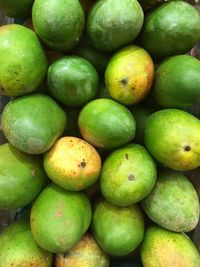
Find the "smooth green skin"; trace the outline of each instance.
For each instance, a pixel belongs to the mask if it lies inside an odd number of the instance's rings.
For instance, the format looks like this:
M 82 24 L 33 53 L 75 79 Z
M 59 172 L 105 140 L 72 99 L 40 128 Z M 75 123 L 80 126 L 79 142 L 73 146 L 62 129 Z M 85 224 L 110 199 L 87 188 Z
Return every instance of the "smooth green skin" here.
M 171 266 L 182 267 L 200 267 L 200 255 L 197 249 L 190 239 L 185 235 L 181 233 L 177 233 L 169 231 L 157 226 L 153 226 L 146 229 L 144 240 L 140 249 L 141 258 L 144 267 L 167 267 Z
M 78 117 L 81 109 L 79 108 L 67 108 L 66 107 L 65 112 L 67 116 L 67 124 L 63 134 L 63 136 L 68 136 L 81 137 L 81 135 L 78 126 Z
M 177 232 L 190 232 L 196 227 L 199 220 L 199 202 L 197 193 L 194 187 L 190 181 L 181 173 L 171 171 L 166 173 L 161 174 L 158 178 L 155 186 L 152 192 L 143 200 L 142 205 L 145 211 L 150 218 L 157 224 L 169 230 Z
M 45 77 L 47 69 L 47 60 L 40 43 L 35 33 L 29 29 L 23 26 L 15 24 L 1 26 L 0 35 L 0 94 L 10 96 L 17 96 L 29 93 L 35 91 L 41 83 Z
M 137 143 L 143 144 L 144 142 L 144 134 L 145 126 L 146 122 L 149 117 L 153 112 L 153 109 L 150 108 L 145 106 L 134 106 L 129 108 L 133 115 L 136 121 L 136 133 L 135 140 L 133 140 Z
M 59 105 L 51 98 L 47 96 L 40 94 L 34 94 L 32 95 L 24 96 L 11 101 L 7 104 L 2 114 L 2 118 L 1 122 L 3 131 L 6 137 L 12 145 L 21 150 L 28 153 L 33 154 L 38 154 L 43 153 L 48 150 L 54 143 L 62 134 L 65 128 L 67 120 L 66 115 Z
M 98 243 L 105 251 L 111 255 L 116 256 L 124 256 L 135 250 L 143 240 L 144 230 L 144 222 L 142 213 L 139 207 L 135 205 L 128 207 L 118 207 L 113 205 L 105 200 L 101 199 L 96 204 L 94 208 L 93 214 L 92 225 L 91 224 L 93 234 L 95 238 Z
M 99 86 L 99 78 L 98 74 L 92 64 L 88 61 L 83 58 L 75 56 L 67 56 L 59 59 L 49 67 L 48 72 L 48 88 L 53 97 L 61 102 L 67 106 L 72 107 L 80 107 L 82 106 L 94 98 L 97 93 Z
M 153 159 L 148 152 L 143 146 L 135 144 L 129 144 L 113 152 L 108 156 L 103 165 L 100 180 L 100 186 L 101 192 L 105 199 L 114 205 L 123 206 L 128 206 L 136 203 L 140 201 L 144 198 L 150 193 L 154 186 L 156 181 L 157 173 L 156 166 Z
M 177 1 L 173 2 L 164 3 L 148 15 L 145 18 L 143 29 L 140 35 L 140 40 L 141 46 L 145 48 L 153 57 L 158 58 L 162 58 L 178 54 L 182 54 L 188 52 L 194 45 L 200 37 L 200 15 L 198 11 L 192 6 L 184 1 Z
M 100 0 L 93 6 L 89 12 L 87 23 L 87 33 L 92 43 L 95 48 L 100 50 L 106 52 L 112 51 L 124 46 L 134 41 L 137 36 L 142 28 L 144 16 L 143 11 L 139 3 L 135 0 Z
M 127 143 L 133 139 L 135 135 L 135 120 L 130 111 L 124 106 L 110 99 L 101 98 L 103 99 L 97 99 L 90 102 L 82 109 L 79 115 L 78 122 L 79 127 L 81 134 L 86 141 L 97 147 L 108 149 L 112 149 L 118 147 Z
M 146 123 L 145 130 L 145 134 L 144 138 L 146 147 L 155 158 L 165 166 L 178 171 L 186 171 L 194 169 L 200 166 L 200 123 L 199 119 L 188 113 L 177 109 L 166 109 L 153 113 L 148 119 Z M 191 151 L 187 151 L 187 147 L 189 147 Z
M 36 32 L 39 36 L 44 42 L 47 46 L 54 50 L 64 51 L 68 51 L 74 48 L 78 43 L 83 33 L 84 28 L 85 24 L 85 17 L 84 12 L 82 6 L 78 0 L 35 0 L 33 6 L 32 11 L 32 15 L 33 25 Z
M 82 237 L 90 225 L 92 214 L 90 202 L 88 198 L 84 193 L 80 192 L 70 192 L 63 189 L 54 184 L 50 184 L 47 188 L 45 188 L 36 201 L 33 206 L 31 213 L 31 228 L 33 236 L 36 241 L 42 248 L 54 253 L 65 252 L 72 248 Z
M 43 168 L 42 162 L 41 158 L 37 156 L 29 155 L 15 148 L 11 145 L 7 143 L 7 144 L 0 145 L 0 189 L 1 187 L 0 196 L 0 209 L 8 210 L 15 209 L 22 207 L 30 203 L 40 192 L 47 182 L 47 177 Z
M 53 257 L 50 252 L 45 251 L 36 244 L 31 233 L 29 224 L 22 220 L 18 222 L 12 224 L 6 228 L 1 237 L 5 240 L 4 241 L 1 246 L 0 255 L 0 267 L 11 267 L 9 266 L 18 267 L 27 267 L 31 266 L 50 267 L 53 261 Z
M 196 104 L 200 103 L 200 86 L 199 88 L 200 80 L 200 61 L 192 56 L 186 55 L 179 55 L 172 57 L 160 64 L 156 71 L 155 76 L 154 92 L 155 98 L 159 105 L 163 107 L 170 108 L 179 108 L 190 107 Z
M 34 1 L 35 0 L 8 0 L 1 0 L 0 3 L 0 11 L 2 11 L 6 16 L 14 18 L 18 18 L 23 19 L 27 18 L 31 15 L 31 11 L 32 5 Z
M 99 73 L 104 73 L 106 67 L 109 60 L 109 55 L 105 53 L 100 51 L 93 47 L 93 46 L 90 41 L 85 35 L 77 47 L 72 51 L 74 54 L 86 59 L 87 60 L 94 66 Z

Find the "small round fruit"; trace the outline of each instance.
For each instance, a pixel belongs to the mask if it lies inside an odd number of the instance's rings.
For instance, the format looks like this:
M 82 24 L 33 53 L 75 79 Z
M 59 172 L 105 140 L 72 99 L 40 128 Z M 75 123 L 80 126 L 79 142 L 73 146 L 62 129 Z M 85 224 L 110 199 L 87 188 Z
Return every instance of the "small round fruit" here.
M 190 232 L 196 227 L 199 220 L 199 202 L 197 192 L 192 184 L 183 174 L 175 172 L 166 172 L 159 176 L 155 186 L 152 192 L 143 200 L 142 204 L 144 209 L 147 214 L 154 222 L 163 227 L 169 230 L 177 232 Z
M 69 107 L 78 107 L 82 106 L 86 103 L 93 99 L 97 93 L 99 85 L 99 78 L 98 74 L 92 64 L 86 60 L 82 58 L 75 56 L 67 56 L 59 59 L 49 67 L 48 74 L 48 88 L 53 97 Z
M 139 3 L 135 0 L 100 0 L 93 6 L 89 13 L 87 25 L 87 33 L 93 45 L 98 49 L 106 52 L 115 50 L 121 47 L 134 41 L 141 29 L 143 24 L 143 20 L 144 16 L 143 11 Z
M 33 95 L 29 95 L 14 99 L 8 103 L 3 111 L 2 116 L 2 128 L 4 133 L 6 137 L 12 145 L 21 150 L 28 153 L 33 154 L 39 154 L 49 150 L 58 137 L 59 138 L 64 130 L 67 121 L 66 116 L 64 112 L 61 108 L 53 99 L 48 96 L 40 94 L 35 94 Z
M 118 147 L 127 143 L 133 139 L 135 135 L 135 120 L 132 114 L 127 108 L 120 104 L 110 99 L 105 99 L 103 98 L 94 100 L 87 104 L 81 111 L 79 115 L 78 122 L 79 127 L 81 134 L 86 141 L 97 147 L 108 149 L 112 149 Z
M 118 256 L 124 256 L 135 250 L 139 246 L 143 239 L 144 231 L 144 225 L 143 216 L 139 207 L 135 205 L 127 207 L 119 207 L 115 206 L 108 202 L 104 200 L 99 200 L 94 207 L 92 223 L 92 230 L 95 238 L 98 243 L 105 251 L 111 255 Z
M 4 232 L 1 234 L 1 238 L 3 238 L 3 242 L 1 243 L 0 260 L 0 266 L 3 267 L 17 266 L 24 267 L 36 266 L 43 267 L 51 267 L 53 260 L 53 255 L 39 247 L 33 238 L 32 234 L 30 230 L 30 225 L 23 220 L 21 220 L 12 224 L 5 228 Z
M 189 51 L 195 44 L 199 40 L 200 36 L 200 15 L 198 10 L 194 7 L 188 3 L 184 1 L 171 1 L 161 5 L 156 8 L 146 16 L 144 22 L 143 29 L 140 35 L 140 40 L 141 46 L 145 48 L 152 56 L 158 58 L 162 58 L 173 55 L 183 54 Z
M 95 148 L 88 143 L 81 139 L 74 137 L 62 137 L 61 139 L 57 140 L 53 146 L 46 154 L 44 158 L 44 167 L 47 174 L 50 179 L 55 183 L 67 190 L 73 191 L 77 191 L 85 189 L 89 187 L 95 183 L 99 177 L 101 170 L 101 159 L 98 153 Z
M 122 206 L 128 206 L 138 202 L 148 195 L 153 188 L 155 184 L 157 172 L 156 170 L 156 166 L 152 158 L 144 147 L 140 145 L 130 144 L 112 152 L 107 158 L 104 163 L 103 166 L 100 179 L 100 185 L 101 191 L 106 200 L 110 202 L 115 205 Z
M 47 182 L 47 178 L 42 165 L 40 157 L 33 156 L 25 153 L 13 147 L 9 143 L 0 145 L 0 190 L 0 209 L 6 209 L 4 210 L 13 209 L 17 209 L 26 205 L 30 203 L 40 192 Z
M 15 0 L 1 0 L 0 3 L 0 11 L 4 13 L 7 16 L 13 18 L 23 19 L 28 17 L 31 16 L 31 10 L 34 0 L 19 0 L 21 1 Z
M 200 80 L 200 61 L 192 56 L 186 55 L 180 55 L 171 57 L 160 64 L 156 70 L 154 89 L 155 98 L 159 105 L 163 107 L 182 108 L 186 107 L 190 107 L 198 103 L 200 96 L 200 86 L 199 88 Z
M 105 74 L 105 82 L 109 92 L 112 98 L 121 103 L 125 105 L 132 105 L 137 103 L 145 98 L 152 86 L 154 77 L 154 65 L 152 60 L 150 56 L 143 48 L 136 46 L 129 46 L 124 48 L 115 54 L 111 59 L 108 64 Z
M 200 164 L 200 123 L 199 119 L 188 113 L 184 111 L 176 109 L 163 109 L 165 110 L 158 111 L 152 114 L 148 119 L 146 123 L 145 130 L 145 144 L 148 149 L 153 156 L 165 166 L 178 171 L 188 171 L 197 168 Z
M 54 50 L 64 51 L 68 51 L 75 47 L 78 43 L 83 33 L 85 22 L 85 18 L 83 9 L 81 3 L 77 0 L 35 0 L 33 6 L 32 13 L 33 25 L 36 32 L 39 36 L 44 42 L 49 47 Z
M 47 60 L 43 51 L 40 43 L 35 33 L 29 29 L 23 26 L 15 24 L 1 26 L 0 35 L 0 94 L 10 96 L 17 96 L 29 93 L 35 91 L 41 83 L 45 77 L 47 68 Z
M 107 254 L 100 248 L 91 234 L 86 234 L 74 247 L 65 254 L 57 254 L 56 257 L 56 267 L 73 267 L 71 266 L 78 267 L 109 267 L 109 258 Z
M 144 240 L 140 249 L 141 256 L 142 262 L 144 267 L 187 267 L 200 267 L 200 255 L 197 249 L 193 243 L 189 238 L 189 237 L 181 233 L 172 232 L 156 226 L 154 226 L 147 229 L 145 233 Z
M 72 192 L 66 191 L 54 184 L 50 184 L 49 186 L 45 188 L 35 202 L 32 208 L 31 213 L 31 228 L 33 236 L 39 246 L 48 251 L 56 253 L 66 252 L 79 242 L 79 241 L 87 230 L 90 224 L 92 215 L 91 207 L 90 202 L 88 198 L 84 193 L 80 192 Z

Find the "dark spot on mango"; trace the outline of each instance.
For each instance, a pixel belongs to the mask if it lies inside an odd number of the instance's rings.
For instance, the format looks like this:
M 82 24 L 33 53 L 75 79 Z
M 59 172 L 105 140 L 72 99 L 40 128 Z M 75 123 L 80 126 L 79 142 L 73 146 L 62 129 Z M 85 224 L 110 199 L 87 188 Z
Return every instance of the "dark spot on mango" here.
M 128 154 L 126 152 L 125 157 L 128 161 Z
M 135 179 L 135 178 L 133 174 L 130 174 L 128 177 L 129 180 L 132 181 Z
M 86 165 L 86 163 L 85 162 L 81 162 L 81 167 L 83 167 L 83 169 Z
M 185 152 L 186 151 L 190 151 L 191 149 L 192 148 L 188 145 L 184 147 Z
M 120 83 L 124 86 L 126 86 L 128 82 L 128 78 L 123 78 L 125 79 L 120 80 Z
M 67 252 L 63 254 L 63 257 L 64 259 L 68 257 L 69 253 Z

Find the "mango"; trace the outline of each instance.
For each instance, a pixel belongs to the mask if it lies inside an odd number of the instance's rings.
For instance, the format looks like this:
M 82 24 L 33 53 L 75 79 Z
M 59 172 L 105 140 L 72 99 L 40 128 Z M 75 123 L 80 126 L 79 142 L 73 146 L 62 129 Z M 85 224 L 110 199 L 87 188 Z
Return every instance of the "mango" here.
M 45 154 L 44 161 L 44 167 L 47 174 L 52 181 L 67 190 L 73 191 L 77 191 L 85 189 L 91 186 L 96 182 L 100 175 L 101 169 L 101 159 L 98 153 L 95 148 L 88 143 L 81 139 L 74 137 L 62 137 L 56 141 L 52 148 Z
M 177 233 L 166 230 L 157 226 L 153 226 L 146 229 L 144 240 L 140 249 L 142 262 L 144 267 L 200 267 L 200 255 L 197 249 L 190 239 L 185 235 L 181 233 Z
M 56 253 L 65 252 L 67 251 L 77 244 L 85 233 L 90 225 L 92 214 L 90 202 L 88 198 L 84 193 L 80 192 L 72 192 L 66 191 L 54 184 L 50 184 L 49 186 L 45 188 L 35 202 L 32 208 L 30 221 L 31 223 L 31 229 L 33 236 L 35 240 L 39 245 L 39 246 L 48 251 Z
M 156 184 L 154 188 L 148 196 L 142 201 L 142 205 L 144 209 L 147 214 L 154 222 L 163 227 L 169 230 L 177 232 L 190 232 L 196 227 L 199 220 L 199 201 L 197 193 L 194 187 L 190 181 L 182 174 L 177 172 L 172 171 L 168 171 L 159 175 Z
M 145 144 L 147 148 L 153 156 L 165 166 L 178 171 L 188 171 L 197 168 L 200 164 L 200 123 L 199 119 L 188 113 L 184 111 L 176 109 L 163 109 L 165 110 L 158 111 L 152 114 L 148 119 L 146 123 L 145 130 Z

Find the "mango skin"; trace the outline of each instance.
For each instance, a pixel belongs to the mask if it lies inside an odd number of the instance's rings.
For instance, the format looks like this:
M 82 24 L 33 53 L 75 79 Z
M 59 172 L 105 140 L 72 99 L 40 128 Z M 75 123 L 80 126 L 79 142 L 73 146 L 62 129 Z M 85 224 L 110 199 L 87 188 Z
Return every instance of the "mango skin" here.
M 147 148 L 154 157 L 165 166 L 178 171 L 188 171 L 197 168 L 200 164 L 200 123 L 199 119 L 188 113 L 184 111 L 176 109 L 166 109 L 153 113 L 148 119 L 146 123 L 145 130 L 145 144 Z
M 154 65 L 152 59 L 146 50 L 140 47 L 132 45 L 124 48 L 119 51 L 112 57 L 108 63 L 105 73 L 105 84 L 108 89 L 109 93 L 113 99 L 125 105 L 133 105 L 139 102 L 146 97 L 150 90 L 152 86 L 154 78 Z
M 83 236 L 83 237 L 73 248 L 66 253 L 62 254 L 57 254 L 56 257 L 56 262 L 55 267 L 72 267 L 70 266 L 77 267 L 109 267 L 109 256 L 100 248 L 91 234 L 87 234 Z
M 48 72 L 48 88 L 52 96 L 59 101 L 65 105 L 71 107 L 80 107 L 93 99 L 97 93 L 99 85 L 99 76 L 92 64 L 83 58 L 76 56 L 66 56 L 57 60 L 49 67 Z
M 65 252 L 72 248 L 82 237 L 85 233 L 89 226 L 91 221 L 92 214 L 90 202 L 88 198 L 84 193 L 80 192 L 72 192 L 66 191 L 56 185 L 52 183 L 42 191 L 42 192 L 35 202 L 32 208 L 30 221 L 31 223 L 31 230 L 34 238 L 39 245 L 39 246 L 48 251 L 55 253 Z
M 134 138 L 135 134 L 135 120 L 132 114 L 127 108 L 120 104 L 110 99 L 100 98 L 102 99 L 97 99 L 90 102 L 85 106 L 84 106 L 79 115 L 78 122 L 79 127 L 82 137 L 87 141 L 96 147 L 108 149 L 113 149 L 129 142 Z
M 200 36 L 200 16 L 198 11 L 190 4 L 184 1 L 171 1 L 166 3 L 162 4 L 156 8 L 145 17 L 143 28 L 140 34 L 139 38 L 141 46 L 149 52 L 152 57 L 157 58 L 164 58 L 170 56 L 179 54 L 183 54 L 189 51 L 195 44 L 199 40 Z
M 200 80 L 200 61 L 192 56 L 186 55 L 179 55 L 171 57 L 160 64 L 156 70 L 155 79 L 154 90 L 154 95 L 156 100 L 160 106 L 170 108 L 180 108 L 191 107 L 196 104 L 200 103 L 200 90 L 199 86 Z
M 79 191 L 87 188 L 91 186 L 96 183 L 101 171 L 101 159 L 98 153 L 95 148 L 88 143 L 81 139 L 74 137 L 63 137 L 56 141 L 52 148 L 45 154 L 44 161 L 44 167 L 47 174 L 50 179 L 55 183 L 67 190 L 74 191 Z
M 144 240 L 140 249 L 141 258 L 144 267 L 167 267 L 171 266 L 176 267 L 200 267 L 200 255 L 197 249 L 190 239 L 186 235 L 179 233 L 172 232 L 164 229 L 157 226 L 153 226 L 146 229 Z
M 33 6 L 32 11 L 32 15 L 33 25 L 35 30 L 38 35 L 43 41 L 47 46 L 54 50 L 63 51 L 63 52 L 68 51 L 74 48 L 78 43 L 82 36 L 84 28 L 85 22 L 85 17 L 83 9 L 81 3 L 77 0 L 56 0 L 58 1 L 50 0 L 46 0 L 45 2 L 42 0 L 35 0 Z
M 190 181 L 181 173 L 175 172 L 170 171 L 162 174 L 158 178 L 156 184 L 154 188 L 151 192 L 142 202 L 143 208 L 149 217 L 157 224 L 169 230 L 177 232 L 188 232 L 192 231 L 196 227 L 199 220 L 199 201 L 197 193 L 194 187 Z
M 1 122 L 3 131 L 6 137 L 12 145 L 21 150 L 27 153 L 32 154 L 40 154 L 45 152 L 50 149 L 53 144 L 62 134 L 66 126 L 67 120 L 66 115 L 62 109 L 53 99 L 48 96 L 40 94 L 33 94 L 14 99 L 8 103 L 4 109 L 2 114 L 2 118 Z
M 12 209 L 16 209 L 24 206 L 28 204 L 39 194 L 42 189 L 46 184 L 48 180 L 43 168 L 40 157 L 36 156 L 29 155 L 15 148 L 7 143 L 0 146 L 0 189 L 1 187 L 0 196 L 0 209 L 8 210 Z
M 20 220 L 8 226 L 1 235 L 0 238 L 3 242 L 0 241 L 1 246 L 0 255 L 0 267 L 27 267 L 34 266 L 47 267 L 51 267 L 52 265 L 53 258 L 52 254 L 44 250 L 37 245 L 32 236 L 30 229 L 30 225 L 26 222 L 24 220 Z
M 105 199 L 115 205 L 122 206 L 127 206 L 131 205 L 140 201 L 150 193 L 154 186 L 156 181 L 157 174 L 156 165 L 153 159 L 146 149 L 143 146 L 135 144 L 129 144 L 113 152 L 108 156 L 103 165 L 100 180 L 100 184 L 101 192 Z
M 111 255 L 116 256 L 124 256 L 135 250 L 139 246 L 143 239 L 144 231 L 144 221 L 142 213 L 140 209 L 137 205 L 133 205 L 128 207 L 119 207 L 115 206 L 103 199 L 99 199 L 95 205 L 93 212 L 93 216 L 91 228 L 92 228 L 93 235 L 98 243 L 105 251 Z
M 47 60 L 40 43 L 35 33 L 29 29 L 21 25 L 13 24 L 5 25 L 0 27 L 0 94 L 8 96 L 18 96 L 26 94 L 35 91 L 41 83 L 45 77 L 47 69 Z
M 107 52 L 115 50 L 134 41 L 137 36 L 142 28 L 144 16 L 143 11 L 139 3 L 135 0 L 101 0 L 96 2 L 89 12 L 87 22 L 87 34 L 93 45 L 97 49 L 101 51 Z

